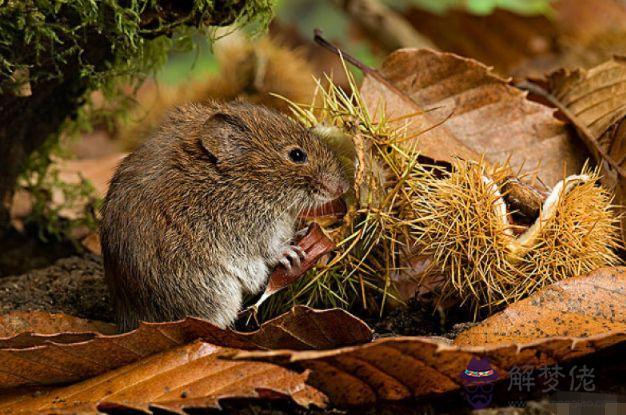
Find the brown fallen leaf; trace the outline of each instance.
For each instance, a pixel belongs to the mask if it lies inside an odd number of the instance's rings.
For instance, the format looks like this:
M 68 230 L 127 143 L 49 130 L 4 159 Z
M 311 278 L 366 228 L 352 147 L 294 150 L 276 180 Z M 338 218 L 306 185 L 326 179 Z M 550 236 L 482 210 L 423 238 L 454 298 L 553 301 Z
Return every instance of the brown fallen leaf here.
M 492 316 L 462 333 L 455 340 L 455 344 L 461 346 L 480 346 L 531 342 L 540 338 L 559 336 L 587 337 L 612 332 L 626 332 L 626 267 L 602 268 L 587 275 L 575 277 L 555 283 L 528 297 L 509 306 L 503 311 Z
M 485 16 L 479 16 L 459 10 L 450 10 L 443 14 L 434 14 L 418 8 L 413 7 L 406 10 L 404 14 L 406 18 L 417 30 L 435 43 L 438 49 L 451 52 L 478 60 L 494 67 L 501 75 L 507 75 L 524 62 L 531 58 L 552 52 L 554 47 L 554 40 L 557 36 L 557 28 L 545 16 L 523 16 L 504 10 L 497 10 Z
M 540 77 L 545 73 L 562 67 L 575 68 L 582 67 L 589 68 L 609 59 L 613 54 L 626 52 L 626 6 L 618 0 L 560 0 L 552 2 L 553 12 L 551 16 L 517 14 L 503 10 L 496 10 L 488 15 L 480 16 L 457 10 L 438 15 L 411 7 L 403 14 L 419 32 L 434 42 L 439 49 L 475 59 L 495 67 L 500 74 L 508 75 Z
M 581 147 L 568 133 L 564 124 L 553 117 L 553 109 L 530 101 L 525 97 L 525 93 L 509 85 L 507 81 L 491 73 L 488 67 L 476 61 L 459 57 L 449 53 L 442 53 L 426 50 L 404 49 L 393 53 L 385 59 L 379 74 L 406 95 L 399 94 L 370 76 L 366 77 L 360 91 L 370 112 L 375 115 L 384 103 L 385 117 L 390 120 L 397 119 L 400 126 L 407 125 L 408 135 L 413 138 L 403 144 L 434 160 L 450 162 L 456 158 L 479 161 L 483 156 L 488 162 L 504 164 L 508 160 L 513 168 L 530 173 L 538 170 L 539 177 L 547 186 L 552 186 L 566 175 L 578 173 L 587 155 Z
M 232 358 L 266 361 L 312 371 L 307 382 L 327 394 L 332 403 L 342 405 L 358 405 L 371 404 L 379 400 L 397 400 L 444 393 L 458 389 L 463 385 L 459 376 L 473 357 L 486 358 L 502 380 L 508 377 L 510 370 L 516 367 L 537 367 L 564 363 L 609 347 L 626 344 L 626 267 L 601 269 L 587 276 L 566 280 L 510 307 L 503 313 L 460 335 L 453 346 L 428 337 L 403 337 L 379 339 L 366 344 L 325 351 L 239 351 Z
M 626 203 L 626 129 L 624 125 L 626 121 L 626 58 L 616 57 L 592 69 L 571 71 L 559 70 L 548 76 L 547 89 L 531 83 L 525 83 L 531 92 L 538 94 L 560 110 L 567 119 L 575 126 L 584 142 L 598 164 L 602 166 L 603 183 L 616 194 L 616 204 L 622 205 L 622 212 L 626 212 L 623 208 Z M 622 216 L 622 234 L 626 242 L 626 216 Z
M 116 325 L 98 321 L 88 320 L 62 314 L 53 314 L 41 311 L 15 311 L 8 314 L 0 316 L 0 347 L 7 346 L 16 348 L 27 347 L 32 347 L 43 342 L 53 342 L 59 344 L 73 343 L 91 340 L 100 334 L 112 335 L 116 333 Z
M 305 383 L 308 373 L 298 373 L 270 363 L 225 360 L 220 358 L 224 353 L 232 350 L 197 341 L 158 354 L 74 385 L 48 390 L 18 394 L 0 399 L 0 410 L 3 414 L 22 413 L 47 413 L 60 411 L 77 412 L 115 411 L 150 413 L 154 410 L 169 411 L 179 413 L 192 409 L 219 408 L 220 398 L 269 398 L 288 397 L 305 408 L 311 405 L 324 407 L 327 399 L 322 393 Z
M 201 339 L 214 345 L 242 349 L 273 349 L 284 348 L 300 350 L 315 349 L 325 349 L 368 342 L 372 337 L 372 331 L 364 322 L 342 310 L 315 310 L 299 305 L 286 313 L 265 323 L 256 331 L 247 333 L 221 329 L 203 320 L 191 317 L 181 321 L 164 323 L 144 323 L 136 330 L 123 334 L 111 335 L 96 333 L 57 333 L 18 335 L 0 340 L 0 367 L 10 367 L 12 371 L 0 371 L 0 389 L 29 385 L 49 385 L 73 382 L 98 375 L 158 353 Z M 39 314 L 40 324 L 45 324 L 45 314 Z M 49 315 L 52 322 L 58 319 L 58 315 Z
M 35 333 L 43 335 L 47 335 L 56 334 L 60 332 L 98 332 L 104 334 L 114 334 L 116 330 L 115 325 L 92 320 L 88 320 L 62 314 L 53 314 L 41 311 L 15 311 L 8 314 L 0 315 L 0 340 L 3 340 L 28 333 Z
M 480 347 L 454 346 L 426 337 L 407 337 L 383 338 L 367 344 L 325 351 L 242 351 L 232 355 L 234 359 L 267 361 L 290 367 L 294 366 L 311 371 L 307 383 L 324 392 L 335 405 L 368 405 L 380 400 L 398 400 L 440 394 L 459 389 L 462 385 L 460 374 L 474 357 L 487 359 L 501 380 L 508 377 L 508 371 L 516 367 L 537 367 L 565 362 L 620 344 L 626 344 L 626 331 L 601 334 L 587 338 L 567 337 L 552 337 L 524 343 Z
M 612 143 L 608 155 L 615 160 L 621 160 L 620 167 L 626 170 L 626 117 L 612 126 L 605 135 L 610 143 Z M 623 247 L 626 247 L 626 179 L 623 175 L 615 176 L 611 176 L 607 174 L 606 179 L 610 186 L 612 180 L 614 180 L 615 203 L 621 211 L 621 227 Z
M 318 260 L 324 255 L 334 249 L 336 245 L 331 239 L 327 237 L 321 227 L 316 223 L 312 223 L 309 227 L 305 236 L 300 239 L 297 244 L 305 253 L 306 257 L 299 267 L 293 267 L 290 271 L 280 264 L 270 275 L 268 283 L 263 293 L 256 303 L 242 312 L 245 313 L 249 310 L 255 315 L 258 307 L 272 295 L 288 286 L 297 280 L 316 265 Z

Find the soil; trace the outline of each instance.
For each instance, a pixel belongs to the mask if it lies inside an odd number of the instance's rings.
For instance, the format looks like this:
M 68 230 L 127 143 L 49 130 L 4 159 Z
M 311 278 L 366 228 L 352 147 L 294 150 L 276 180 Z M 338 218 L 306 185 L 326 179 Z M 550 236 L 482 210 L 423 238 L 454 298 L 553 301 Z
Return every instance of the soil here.
M 476 324 L 472 322 L 466 322 L 467 318 L 465 313 L 457 313 L 452 311 L 444 312 L 425 308 L 415 300 L 410 300 L 407 304 L 407 308 L 398 308 L 388 313 L 381 319 L 365 319 L 369 326 L 374 328 L 376 334 L 380 337 L 399 336 L 436 336 L 451 340 L 453 339 L 461 332 Z
M 84 254 L 58 260 L 52 265 L 30 271 L 22 275 L 0 278 L 0 313 L 6 313 L 15 310 L 39 310 L 51 312 L 58 312 L 89 319 L 112 322 L 114 317 L 110 299 L 104 279 L 102 261 L 100 255 Z M 406 309 L 395 309 L 381 319 L 363 318 L 375 331 L 377 336 L 382 337 L 404 335 L 438 336 L 452 340 L 461 331 L 473 323 L 459 323 L 461 316 L 455 315 L 440 315 L 424 309 L 417 302 L 410 302 Z M 244 331 L 246 327 L 238 327 Z
M 4 314 L 14 310 L 41 310 L 51 312 L 57 312 L 85 318 L 110 322 L 114 319 L 110 298 L 104 281 L 102 261 L 100 257 L 89 254 L 57 260 L 54 265 L 30 271 L 23 275 L 7 277 L 0 279 L 0 313 Z

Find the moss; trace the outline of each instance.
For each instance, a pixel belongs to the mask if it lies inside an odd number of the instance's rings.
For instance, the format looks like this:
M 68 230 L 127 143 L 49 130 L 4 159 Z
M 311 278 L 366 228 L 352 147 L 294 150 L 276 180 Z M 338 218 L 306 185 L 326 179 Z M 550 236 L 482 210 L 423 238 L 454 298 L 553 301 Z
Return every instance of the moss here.
M 168 52 L 172 47 L 185 45 L 190 48 L 189 27 L 208 30 L 208 24 L 234 23 L 240 25 L 252 23 L 261 28 L 266 27 L 272 14 L 272 0 L 259 0 L 242 2 L 238 0 L 222 1 L 208 0 L 180 1 L 188 6 L 153 0 L 101 0 L 97 1 L 89 0 L 0 0 L 0 77 L 3 81 L 0 87 L 0 94 L 14 88 L 18 82 L 15 71 L 28 70 L 28 80 L 32 83 L 64 77 L 63 67 L 74 58 L 81 64 L 80 76 L 90 81 L 93 90 L 109 79 L 125 75 L 139 79 L 165 62 Z M 89 41 L 94 33 L 98 34 L 99 42 L 108 45 L 105 53 L 110 56 L 102 63 L 93 56 L 98 45 L 90 45 Z
M 68 97 L 60 102 L 67 104 L 67 108 L 49 108 L 62 114 L 61 123 L 53 122 L 44 137 L 32 140 L 37 145 L 27 161 L 16 161 L 21 175 L 20 185 L 32 193 L 35 208 L 32 219 L 50 234 L 57 235 L 66 233 L 74 224 L 61 226 L 56 210 L 51 208 L 52 188 L 60 189 L 70 201 L 80 197 L 89 197 L 90 185 L 86 182 L 78 186 L 65 185 L 57 179 L 54 171 L 50 169 L 51 154 L 59 152 L 59 137 L 90 129 L 92 121 L 105 122 L 112 115 L 107 108 L 123 111 L 138 86 L 166 62 L 171 50 L 187 50 L 193 47 L 192 35 L 200 33 L 212 38 L 212 27 L 233 24 L 239 26 L 248 25 L 258 31 L 266 28 L 272 15 L 272 0 L 28 0 L 0 0 L 0 98 L 10 102 L 10 96 L 33 96 L 33 101 L 44 105 L 51 100 L 38 98 L 47 91 L 59 91 Z M 95 111 L 90 101 L 91 92 L 99 90 L 108 103 Z M 23 122 L 30 125 L 32 117 L 45 124 L 46 116 L 37 117 L 36 113 L 47 109 L 28 107 L 33 116 L 25 116 Z M 0 133 L 15 141 L 26 139 L 10 129 Z M 93 224 L 91 214 L 87 211 L 79 223 Z M 22 131 L 29 131 L 13 123 L 12 128 Z M 4 145 L 15 145 L 11 140 Z

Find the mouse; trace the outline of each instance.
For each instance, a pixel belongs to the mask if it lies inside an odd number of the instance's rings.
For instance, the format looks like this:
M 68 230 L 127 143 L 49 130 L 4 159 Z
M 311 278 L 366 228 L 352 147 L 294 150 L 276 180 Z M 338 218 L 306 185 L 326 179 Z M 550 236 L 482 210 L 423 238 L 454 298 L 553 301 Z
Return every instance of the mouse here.
M 191 316 L 203 318 L 221 328 L 230 327 L 236 319 L 245 296 L 259 293 L 266 283 L 270 273 L 279 263 L 289 269 L 300 265 L 306 254 L 293 243 L 300 215 L 343 196 L 349 188 L 349 181 L 337 156 L 314 131 L 285 115 L 265 107 L 240 101 L 184 105 L 172 111 L 154 134 L 121 162 L 112 179 L 102 207 L 100 231 L 106 283 L 111 293 L 119 331 L 130 331 L 143 322 L 175 321 Z

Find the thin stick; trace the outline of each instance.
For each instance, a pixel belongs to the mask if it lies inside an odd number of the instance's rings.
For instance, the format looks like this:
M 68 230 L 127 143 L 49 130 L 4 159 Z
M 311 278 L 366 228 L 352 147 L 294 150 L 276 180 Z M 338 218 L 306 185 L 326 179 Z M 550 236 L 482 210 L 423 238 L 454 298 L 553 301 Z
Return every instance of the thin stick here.
M 323 32 L 317 28 L 314 31 L 314 41 L 319 45 L 327 49 L 346 61 L 350 63 L 359 69 L 365 74 L 370 76 L 399 96 L 416 108 L 421 112 L 424 112 L 412 98 L 389 81 L 375 69 L 370 67 L 351 55 L 343 51 L 338 47 L 329 42 L 323 38 L 322 34 Z

